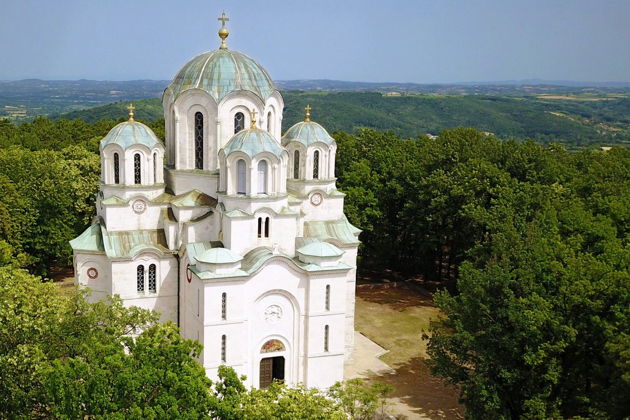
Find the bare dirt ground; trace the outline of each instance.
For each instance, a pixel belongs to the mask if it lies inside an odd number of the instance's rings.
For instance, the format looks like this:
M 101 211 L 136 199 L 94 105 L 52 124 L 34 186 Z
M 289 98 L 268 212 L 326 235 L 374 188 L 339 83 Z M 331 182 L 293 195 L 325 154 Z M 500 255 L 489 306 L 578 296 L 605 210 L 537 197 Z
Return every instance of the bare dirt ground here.
M 422 338 L 423 330 L 427 329 L 431 320 L 439 316 L 439 310 L 433 305 L 430 293 L 425 290 L 415 282 L 377 282 L 373 281 L 357 285 L 357 290 L 355 327 L 361 333 L 388 351 L 380 359 L 394 369 L 394 373 L 382 371 L 367 376 L 371 379 L 392 385 L 395 389 L 389 401 L 389 412 L 402 418 L 415 419 L 464 419 L 464 409 L 458 402 L 458 390 L 436 377 L 432 376 L 427 365 L 426 343 Z

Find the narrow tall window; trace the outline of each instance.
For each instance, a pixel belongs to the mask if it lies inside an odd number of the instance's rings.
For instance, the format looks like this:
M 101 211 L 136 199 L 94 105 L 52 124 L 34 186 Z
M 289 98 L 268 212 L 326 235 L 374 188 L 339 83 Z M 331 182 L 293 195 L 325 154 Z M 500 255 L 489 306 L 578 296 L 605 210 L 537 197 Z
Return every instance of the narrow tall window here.
M 246 164 L 244 160 L 241 159 L 237 161 L 237 194 L 246 194 Z
M 157 161 L 158 157 L 157 153 L 154 153 L 153 156 L 153 175 L 154 177 L 153 182 L 154 184 L 158 182 L 157 171 Z
M 235 114 L 234 119 L 234 134 L 238 133 L 239 132 L 244 129 L 245 124 L 245 120 L 243 112 L 239 112 Z
M 262 238 L 262 232 L 263 228 L 262 227 L 263 220 L 260 216 L 258 219 L 258 238 Z
M 329 351 L 329 327 L 330 326 L 326 325 L 324 331 L 324 351 L 327 352 Z
M 227 295 L 226 293 L 222 293 L 222 297 L 221 314 L 222 320 L 226 320 L 227 318 Z
M 204 139 L 204 118 L 202 112 L 196 112 L 194 118 L 194 136 L 195 158 L 195 169 L 203 169 Z
M 330 309 L 330 285 L 326 285 L 325 296 L 325 307 L 326 311 L 329 311 Z
M 114 173 L 114 183 L 119 185 L 120 181 L 120 166 L 119 157 L 118 153 L 114 153 L 113 157 Z
M 144 266 L 140 264 L 137 268 L 137 292 L 142 293 L 144 292 L 144 284 L 145 282 L 144 277 L 145 279 Z
M 317 149 L 314 153 L 313 162 L 313 179 L 319 179 L 319 163 L 320 153 Z
M 268 166 L 267 161 L 261 160 L 258 164 L 258 194 L 267 194 L 267 180 Z
M 156 265 L 152 263 L 149 267 L 148 276 L 148 289 L 150 293 L 156 293 L 156 283 L 157 285 L 156 278 Z
M 295 150 L 294 154 L 293 165 L 293 178 L 295 179 L 299 179 L 299 172 L 300 158 L 300 154 L 298 150 Z
M 141 158 L 140 154 L 136 153 L 134 156 L 134 183 L 137 184 L 141 184 Z
M 197 289 L 197 317 L 201 316 L 200 315 L 200 289 Z
M 227 344 L 226 335 L 222 335 L 221 342 L 221 361 L 225 363 L 227 358 L 227 348 L 226 350 Z
M 271 133 L 272 127 L 272 113 L 270 112 L 268 112 L 267 117 L 267 130 L 270 134 Z
M 264 229 L 264 234 L 265 238 L 269 238 L 269 232 L 270 218 L 268 217 L 265 218 Z

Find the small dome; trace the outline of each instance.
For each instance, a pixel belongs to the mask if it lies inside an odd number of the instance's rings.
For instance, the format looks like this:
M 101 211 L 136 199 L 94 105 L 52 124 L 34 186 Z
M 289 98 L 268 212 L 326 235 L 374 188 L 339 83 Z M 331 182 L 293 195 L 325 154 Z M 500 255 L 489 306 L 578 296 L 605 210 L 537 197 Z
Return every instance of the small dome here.
M 206 91 L 218 102 L 232 92 L 241 90 L 252 92 L 265 101 L 276 89 L 270 76 L 256 61 L 245 55 L 236 51 L 220 49 L 203 53 L 195 57 L 181 68 L 167 89 L 171 90 L 175 99 L 184 92 L 191 89 L 200 89 Z
M 226 155 L 226 156 L 238 151 L 245 153 L 250 157 L 253 157 L 261 153 L 266 152 L 272 153 L 274 155 L 280 157 L 284 150 L 274 139 L 268 132 L 254 127 L 249 129 L 241 131 L 232 137 L 223 149 Z
M 327 258 L 334 257 L 339 257 L 344 253 L 340 249 L 333 245 L 327 242 L 315 241 L 303 246 L 297 250 L 298 253 L 307 256 Z
M 139 122 L 131 120 L 119 124 L 112 128 L 106 136 L 101 141 L 101 146 L 102 148 L 110 144 L 117 144 L 123 148 L 123 150 L 133 145 L 138 144 L 146 146 L 150 149 L 161 146 L 161 142 L 150 128 Z
M 302 121 L 290 127 L 282 138 L 282 143 L 285 147 L 289 143 L 295 141 L 302 143 L 307 147 L 314 143 L 319 142 L 329 145 L 333 144 L 335 141 L 322 126 L 317 123 L 310 121 Z
M 242 260 L 243 257 L 233 252 L 229 249 L 225 248 L 212 248 L 203 252 L 200 256 L 196 257 L 196 260 L 203 263 L 214 264 L 229 264 L 236 263 Z

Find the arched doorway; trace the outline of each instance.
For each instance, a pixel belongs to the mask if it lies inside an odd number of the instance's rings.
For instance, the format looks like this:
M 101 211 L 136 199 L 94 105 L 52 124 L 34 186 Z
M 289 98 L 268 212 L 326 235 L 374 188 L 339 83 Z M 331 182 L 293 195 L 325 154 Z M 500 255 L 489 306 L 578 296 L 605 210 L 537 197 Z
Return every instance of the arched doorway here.
M 285 347 L 283 343 L 276 339 L 271 339 L 264 343 L 261 349 L 261 353 L 264 354 L 268 353 L 270 357 L 263 357 L 260 361 L 259 388 L 267 388 L 274 380 L 279 381 L 284 381 L 285 377 L 285 360 L 284 356 L 277 355 L 285 351 Z

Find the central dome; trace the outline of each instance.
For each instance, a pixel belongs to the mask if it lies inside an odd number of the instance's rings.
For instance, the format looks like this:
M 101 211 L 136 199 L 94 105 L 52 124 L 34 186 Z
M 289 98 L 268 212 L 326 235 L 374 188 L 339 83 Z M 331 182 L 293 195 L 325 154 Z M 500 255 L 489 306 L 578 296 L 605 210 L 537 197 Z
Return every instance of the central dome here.
M 218 103 L 231 92 L 238 91 L 250 91 L 265 101 L 276 89 L 271 78 L 264 68 L 251 58 L 239 52 L 225 49 L 221 49 L 203 53 L 195 57 L 182 67 L 169 87 L 175 99 L 184 92 L 191 89 L 201 89 L 210 94 Z

